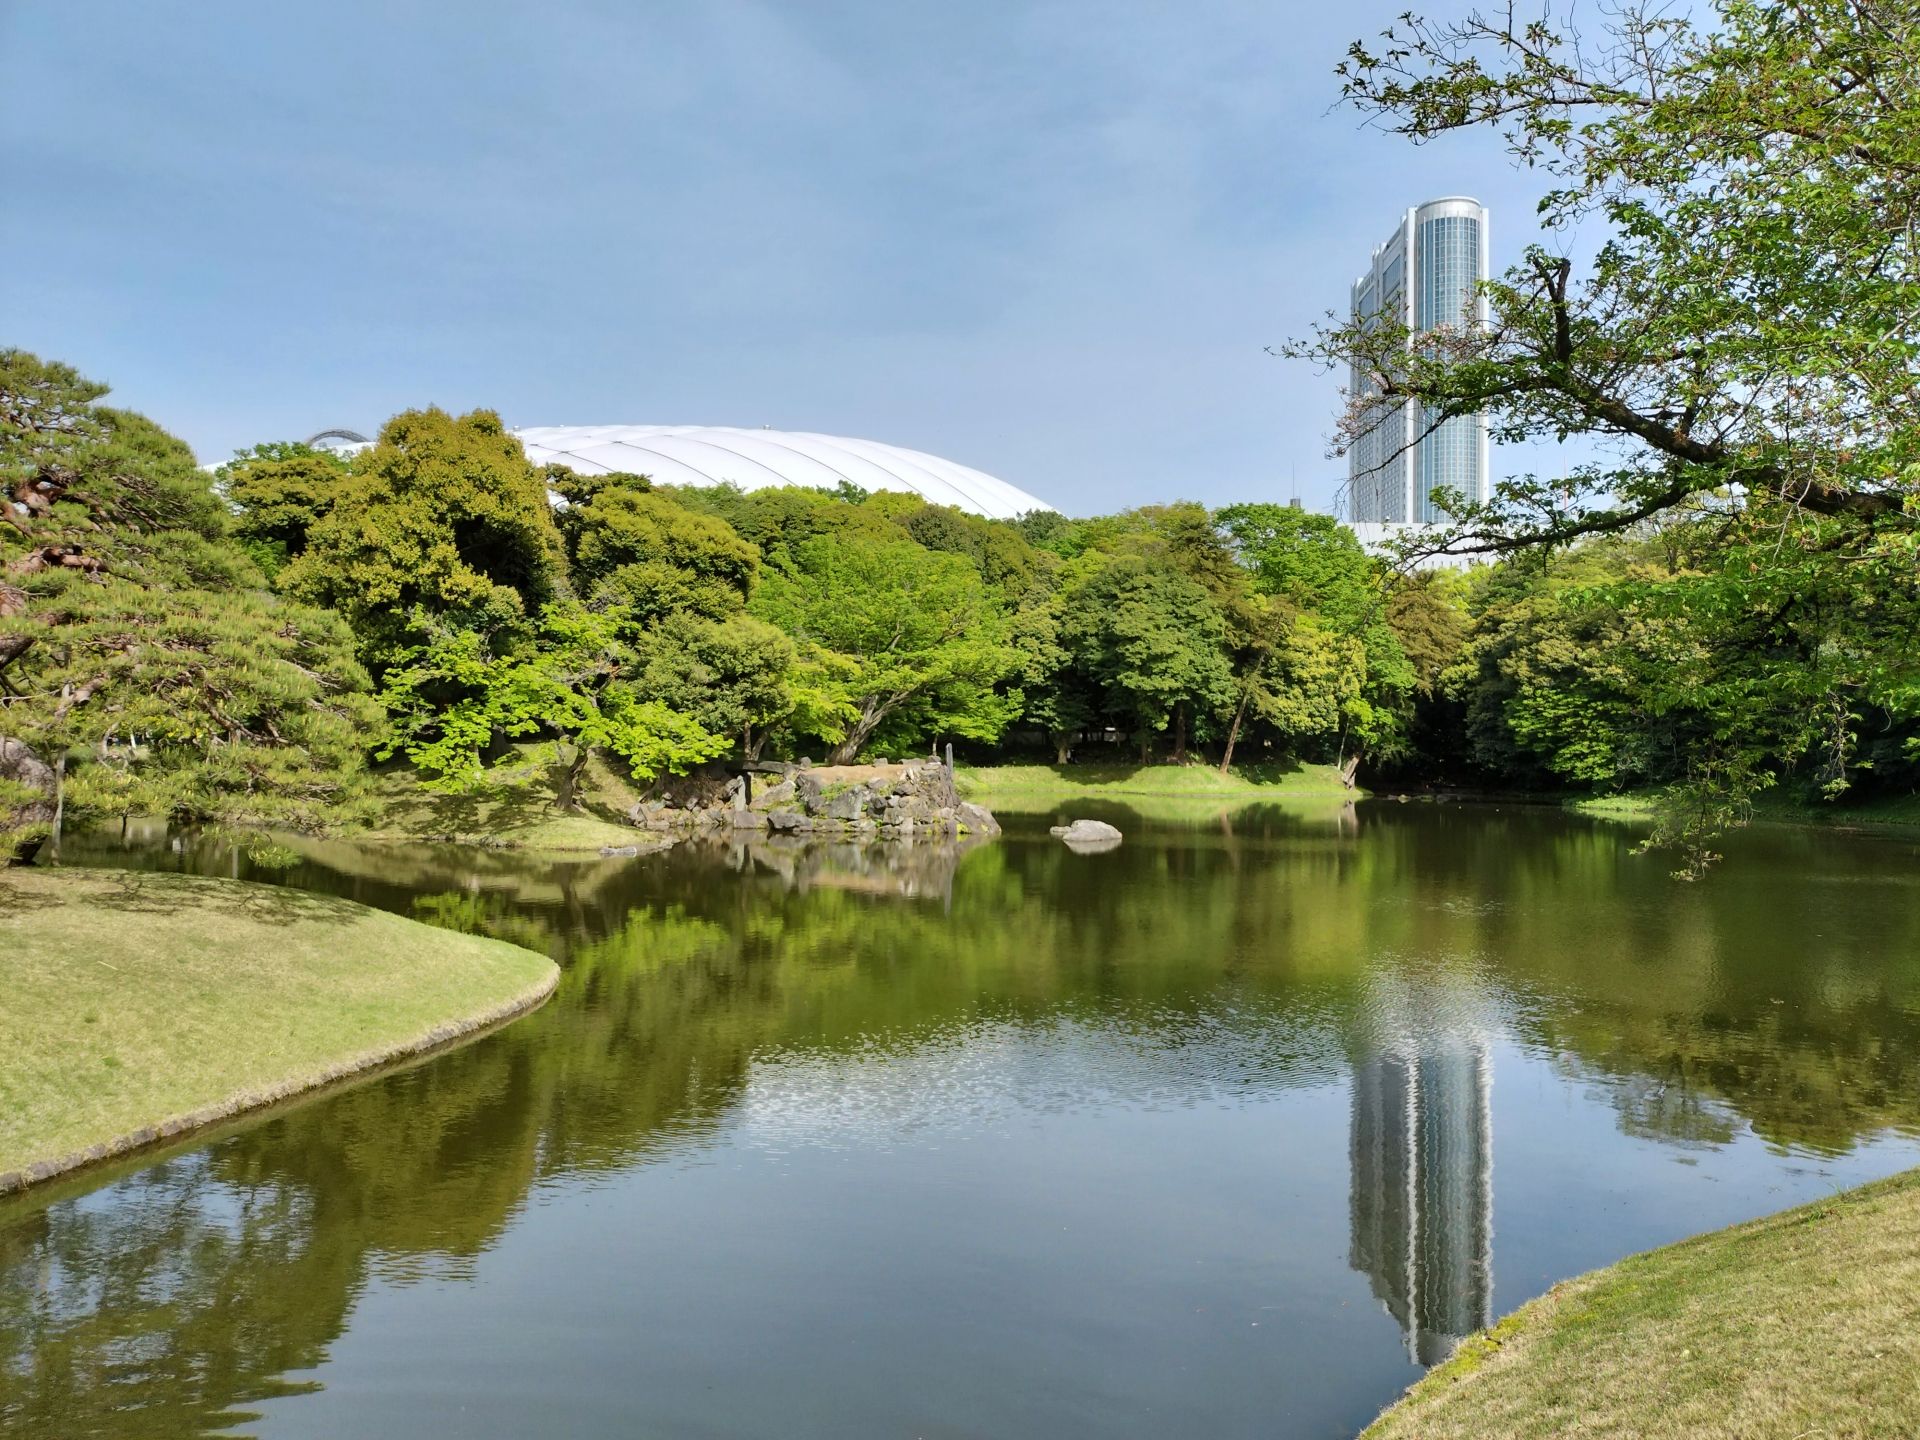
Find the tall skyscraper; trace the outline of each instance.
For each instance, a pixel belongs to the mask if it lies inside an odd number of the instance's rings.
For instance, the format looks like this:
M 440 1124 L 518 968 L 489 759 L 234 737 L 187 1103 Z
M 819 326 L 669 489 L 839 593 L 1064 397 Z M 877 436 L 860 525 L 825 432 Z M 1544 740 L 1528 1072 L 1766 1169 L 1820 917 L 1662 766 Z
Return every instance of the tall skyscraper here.
M 1407 210 L 1393 234 L 1373 252 L 1370 268 L 1354 283 L 1351 300 L 1353 317 L 1370 326 L 1385 320 L 1401 322 L 1415 332 L 1485 322 L 1485 308 L 1474 287 L 1489 275 L 1489 212 L 1473 198 L 1447 197 Z M 1447 518 L 1430 498 L 1435 487 L 1451 487 L 1482 503 L 1489 497 L 1489 442 L 1484 419 L 1477 415 L 1446 419 L 1428 434 L 1432 419 L 1417 402 L 1378 406 L 1378 420 L 1349 450 L 1349 518 L 1359 522 L 1432 523 Z M 1356 366 L 1350 388 L 1356 397 L 1377 393 L 1377 388 Z

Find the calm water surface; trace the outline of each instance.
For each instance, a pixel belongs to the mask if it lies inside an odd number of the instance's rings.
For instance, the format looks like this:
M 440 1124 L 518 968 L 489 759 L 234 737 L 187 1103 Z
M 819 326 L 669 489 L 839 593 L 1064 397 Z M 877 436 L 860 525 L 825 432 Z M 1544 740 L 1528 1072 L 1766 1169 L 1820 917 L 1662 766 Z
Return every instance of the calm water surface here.
M 189 868 L 278 880 L 539 947 L 564 965 L 562 988 L 540 1013 L 459 1052 L 249 1123 L 166 1156 L 0 1207 L 0 1432 L 24 1435 L 919 1437 L 1349 1436 L 1462 1335 L 1566 1276 L 1647 1247 L 1920 1163 L 1920 855 L 1909 841 L 1778 830 L 1739 835 L 1718 872 L 1690 887 L 1632 851 L 1633 832 L 1541 810 L 1379 805 L 1320 813 L 1261 810 L 1157 824 L 1111 810 L 1130 838 L 1107 856 L 1069 854 L 1032 816 L 975 849 L 682 849 L 658 858 L 553 864 L 500 855 L 312 845 L 292 865 L 264 870 L 209 846 L 69 853 L 85 863 Z

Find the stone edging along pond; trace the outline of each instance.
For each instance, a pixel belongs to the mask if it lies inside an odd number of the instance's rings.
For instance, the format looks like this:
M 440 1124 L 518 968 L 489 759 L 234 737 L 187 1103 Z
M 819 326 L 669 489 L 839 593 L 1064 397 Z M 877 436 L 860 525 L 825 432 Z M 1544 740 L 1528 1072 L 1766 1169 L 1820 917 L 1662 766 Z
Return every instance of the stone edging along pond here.
M 410 1059 L 416 1059 L 501 1026 L 539 1007 L 555 991 L 561 975 L 557 967 L 551 966 L 542 979 L 506 1000 L 478 1013 L 438 1024 L 406 1041 L 369 1050 L 316 1070 L 235 1094 L 220 1101 L 49 1160 L 40 1161 L 0 1174 L 0 1197 L 55 1178 L 225 1121 Z

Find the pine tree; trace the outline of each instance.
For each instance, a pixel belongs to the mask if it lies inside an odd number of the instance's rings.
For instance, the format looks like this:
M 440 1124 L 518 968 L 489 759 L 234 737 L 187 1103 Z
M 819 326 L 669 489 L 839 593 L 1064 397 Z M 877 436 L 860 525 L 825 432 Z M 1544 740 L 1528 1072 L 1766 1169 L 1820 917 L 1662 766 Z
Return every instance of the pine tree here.
M 64 365 L 7 349 L 0 356 L 0 702 L 0 851 L 29 857 L 65 817 L 136 813 L 231 824 L 317 827 L 351 801 L 366 739 L 379 720 L 347 631 L 333 616 L 271 596 L 257 567 L 227 533 L 227 512 L 185 445 L 142 417 L 98 404 L 106 389 Z

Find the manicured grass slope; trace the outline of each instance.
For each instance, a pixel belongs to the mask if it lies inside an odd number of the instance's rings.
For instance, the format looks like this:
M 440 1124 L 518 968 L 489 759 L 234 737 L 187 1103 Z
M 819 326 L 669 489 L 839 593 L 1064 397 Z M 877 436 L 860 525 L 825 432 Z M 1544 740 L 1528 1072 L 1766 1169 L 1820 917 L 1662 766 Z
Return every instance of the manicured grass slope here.
M 1645 1437 L 1649 1440 L 1787 1440 L 1791 1437 L 1886 1437 L 1920 1435 L 1920 1170 L 1819 1203 L 1652 1252 L 1561 1285 L 1464 1347 L 1365 1432 L 1365 1440 L 1405 1440 L 1409 1437 Z
M 1347 796 L 1336 767 L 1330 765 L 1238 766 L 1224 777 L 1210 765 L 1122 764 L 1100 763 L 1063 766 L 1021 765 L 957 767 L 957 781 L 966 798 L 985 805 L 1047 804 L 1079 798 L 1091 799 L 1145 796 L 1250 801 L 1274 799 L 1292 795 Z
M 130 1137 L 187 1119 L 209 1120 L 426 1046 L 538 1002 L 557 980 L 557 968 L 543 956 L 500 942 L 446 931 L 347 902 L 282 888 L 172 875 L 66 869 L 0 870 L 0 1191 L 35 1168 L 122 1148 Z
M 556 772 L 548 746 L 525 745 L 515 758 L 497 768 L 485 786 L 471 794 L 444 794 L 428 789 L 412 770 L 398 770 L 376 777 L 378 809 L 369 834 L 378 839 L 436 840 L 545 851 L 598 851 L 601 847 L 656 844 L 650 834 L 620 820 L 639 797 L 624 777 L 597 755 L 589 764 L 581 787 L 578 811 L 562 811 L 557 805 Z
M 1881 796 L 1860 804 L 1822 802 L 1769 791 L 1755 797 L 1751 817 L 1758 822 L 1858 828 L 1920 826 L 1920 795 Z M 1596 797 L 1569 802 L 1573 809 L 1599 817 L 1632 820 L 1652 820 L 1657 813 L 1656 796 L 1651 792 L 1631 792 L 1620 795 Z

